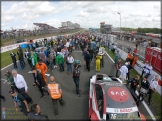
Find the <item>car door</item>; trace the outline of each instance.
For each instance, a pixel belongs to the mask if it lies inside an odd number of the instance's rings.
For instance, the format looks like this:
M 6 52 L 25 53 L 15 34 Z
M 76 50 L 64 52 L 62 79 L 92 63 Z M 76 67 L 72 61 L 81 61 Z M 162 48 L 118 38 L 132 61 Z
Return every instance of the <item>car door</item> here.
M 94 97 L 96 105 L 96 109 L 98 110 L 98 114 L 101 120 L 103 118 L 103 114 L 104 104 L 103 100 L 104 102 L 103 98 L 103 94 L 102 87 L 98 84 L 96 84 L 94 88 L 95 88 L 94 91 Z

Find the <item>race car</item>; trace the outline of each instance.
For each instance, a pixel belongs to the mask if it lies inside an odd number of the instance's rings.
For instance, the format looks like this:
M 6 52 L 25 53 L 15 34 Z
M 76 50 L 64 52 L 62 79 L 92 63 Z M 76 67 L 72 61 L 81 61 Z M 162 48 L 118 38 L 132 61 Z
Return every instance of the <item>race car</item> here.
M 146 120 L 143 114 L 140 113 L 138 108 L 131 94 L 127 88 L 122 82 L 119 78 L 108 76 L 105 74 L 96 73 L 98 74 L 91 76 L 89 81 L 90 85 L 89 94 L 89 119 L 93 121 L 94 120 L 106 120 L 104 121 L 113 120 L 139 120 L 144 121 Z

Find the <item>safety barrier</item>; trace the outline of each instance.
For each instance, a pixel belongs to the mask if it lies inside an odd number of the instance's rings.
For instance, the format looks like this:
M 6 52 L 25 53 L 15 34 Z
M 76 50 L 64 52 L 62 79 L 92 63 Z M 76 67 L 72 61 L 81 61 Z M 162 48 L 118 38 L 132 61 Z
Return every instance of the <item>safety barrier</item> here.
M 28 43 L 26 42 L 21 42 L 23 43 L 19 43 L 7 46 L 3 47 L 0 48 L 0 53 L 6 52 L 11 50 L 15 49 L 20 46 L 20 47 L 25 48 L 26 48 Z M 40 39 L 34 39 L 33 43 L 34 42 L 35 43 L 37 41 L 41 40 L 41 41 L 45 39 L 43 38 L 38 38 Z M 56 38 L 58 36 L 51 36 L 51 37 L 47 37 L 44 38 L 50 39 L 52 39 L 50 38 L 53 37 L 52 38 Z M 73 34 L 80 32 L 80 31 L 77 32 L 71 34 Z M 70 34 L 65 34 L 66 35 L 70 36 L 68 35 L 72 35 Z M 60 35 L 60 36 L 64 36 L 65 35 Z M 82 30 L 81 29 L 81 31 L 82 31 Z

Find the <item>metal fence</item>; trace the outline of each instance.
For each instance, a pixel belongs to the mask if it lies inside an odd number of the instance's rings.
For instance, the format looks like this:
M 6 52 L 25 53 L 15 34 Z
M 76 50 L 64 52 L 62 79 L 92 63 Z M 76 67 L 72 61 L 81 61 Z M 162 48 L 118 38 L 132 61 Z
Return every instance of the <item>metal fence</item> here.
M 124 44 L 117 43 L 116 45 L 117 47 L 125 52 L 129 52 L 129 51 L 133 52 L 134 48 L 127 45 L 122 45 Z M 144 61 L 145 59 L 145 52 L 143 52 L 139 50 L 138 51 L 138 56 L 139 60 Z

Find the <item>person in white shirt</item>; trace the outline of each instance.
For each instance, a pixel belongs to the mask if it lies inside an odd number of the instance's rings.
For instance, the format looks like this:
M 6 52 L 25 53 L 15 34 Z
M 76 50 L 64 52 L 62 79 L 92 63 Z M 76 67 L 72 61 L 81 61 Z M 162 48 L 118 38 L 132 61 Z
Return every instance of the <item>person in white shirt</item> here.
M 27 94 L 28 92 L 28 87 L 24 78 L 22 75 L 18 74 L 16 70 L 12 70 L 12 74 L 14 79 L 14 82 L 17 88 L 18 92 L 18 93 L 22 94 L 28 103 L 31 102 L 32 104 L 32 98 Z
M 120 69 L 121 75 L 118 77 L 121 78 L 121 79 L 125 85 L 126 83 L 126 77 L 128 72 L 128 68 L 127 67 L 128 63 L 126 61 L 125 65 L 123 65 Z
M 70 44 L 69 39 L 66 43 L 66 47 L 69 48 Z
M 143 67 L 142 73 L 141 76 L 142 79 L 143 75 L 143 74 L 147 72 L 148 65 L 149 67 L 148 61 L 146 61 Z
M 67 59 L 68 69 L 67 67 L 68 74 L 71 74 L 72 72 L 72 68 L 74 60 L 74 59 L 70 53 L 69 52 Z
M 153 92 L 157 92 L 156 89 L 158 85 L 159 77 L 157 74 L 154 79 L 150 82 L 150 86 L 148 94 L 149 94 L 148 101 L 148 105 L 150 105 L 151 100 Z

